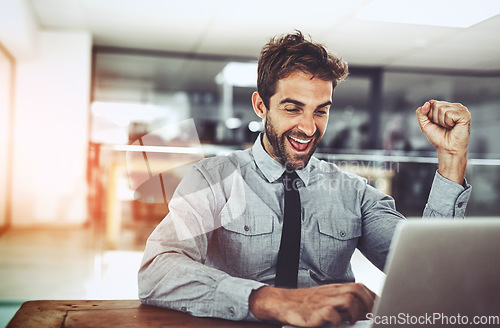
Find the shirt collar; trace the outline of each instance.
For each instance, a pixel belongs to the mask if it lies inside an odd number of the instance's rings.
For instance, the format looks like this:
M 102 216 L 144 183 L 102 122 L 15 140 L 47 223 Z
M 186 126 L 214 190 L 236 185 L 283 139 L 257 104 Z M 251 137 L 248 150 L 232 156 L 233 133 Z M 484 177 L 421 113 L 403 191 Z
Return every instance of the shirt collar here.
M 253 156 L 257 166 L 269 182 L 273 182 L 279 179 L 283 174 L 285 170 L 284 166 L 269 155 L 265 150 L 262 144 L 261 138 L 263 134 L 261 132 L 256 140 L 252 148 Z M 297 170 L 296 171 L 299 177 L 304 183 L 307 187 L 309 181 L 311 170 L 312 165 L 311 163 L 316 159 L 312 156 L 309 162 L 303 169 Z

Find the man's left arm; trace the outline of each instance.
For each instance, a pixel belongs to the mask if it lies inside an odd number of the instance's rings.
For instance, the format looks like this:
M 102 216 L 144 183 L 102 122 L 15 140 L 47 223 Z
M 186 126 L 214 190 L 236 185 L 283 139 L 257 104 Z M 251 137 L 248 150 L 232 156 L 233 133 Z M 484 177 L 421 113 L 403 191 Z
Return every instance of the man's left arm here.
M 462 218 L 465 212 L 465 208 L 470 195 L 471 189 L 464 178 L 467 161 L 467 147 L 469 135 L 471 117 L 469 111 L 462 105 L 432 100 L 427 102 L 416 111 L 419 124 L 421 129 L 433 146 L 437 149 L 439 164 L 423 215 L 424 218 Z M 384 267 L 392 237 L 396 226 L 404 217 L 396 211 L 394 200 L 373 188 L 367 187 L 364 194 L 362 207 L 363 213 L 363 235 L 358 244 L 358 248 L 369 260 L 382 271 Z
M 467 147 L 470 134 L 470 127 L 471 115 L 466 107 L 461 104 L 430 100 L 416 110 L 417 117 L 420 128 L 430 142 L 437 150 L 439 165 L 424 213 L 424 217 L 464 217 L 465 208 L 470 195 L 470 187 L 465 180 L 465 173 L 467 162 Z

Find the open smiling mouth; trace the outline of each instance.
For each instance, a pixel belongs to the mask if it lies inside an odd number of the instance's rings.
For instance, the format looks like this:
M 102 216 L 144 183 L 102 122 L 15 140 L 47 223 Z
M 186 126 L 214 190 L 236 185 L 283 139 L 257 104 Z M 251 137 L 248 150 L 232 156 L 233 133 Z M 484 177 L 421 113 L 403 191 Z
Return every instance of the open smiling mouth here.
M 302 152 L 307 151 L 313 139 L 310 139 L 306 140 L 294 137 L 288 136 L 287 135 L 287 139 L 294 150 L 298 152 Z

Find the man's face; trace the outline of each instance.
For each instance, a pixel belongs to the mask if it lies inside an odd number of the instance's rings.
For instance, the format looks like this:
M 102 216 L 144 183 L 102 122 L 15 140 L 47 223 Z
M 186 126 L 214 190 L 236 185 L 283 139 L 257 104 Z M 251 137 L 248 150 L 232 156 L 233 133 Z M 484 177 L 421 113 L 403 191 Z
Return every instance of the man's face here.
M 279 80 L 276 93 L 270 98 L 269 109 L 264 108 L 261 117 L 265 119 L 265 133 L 263 137 L 263 145 L 265 149 L 271 156 L 289 169 L 299 169 L 305 167 L 314 152 L 325 131 L 328 121 L 329 111 L 332 101 L 333 86 L 331 81 L 326 81 L 315 78 L 311 79 L 312 75 L 298 71 L 293 73 L 287 78 Z

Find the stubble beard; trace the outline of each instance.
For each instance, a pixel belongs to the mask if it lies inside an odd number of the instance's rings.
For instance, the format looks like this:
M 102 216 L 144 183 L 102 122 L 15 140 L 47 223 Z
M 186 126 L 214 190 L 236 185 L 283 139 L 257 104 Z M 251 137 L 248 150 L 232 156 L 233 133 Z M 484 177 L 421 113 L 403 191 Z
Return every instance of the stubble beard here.
M 309 151 L 303 155 L 289 154 L 285 144 L 288 143 L 287 136 L 291 135 L 296 137 L 300 135 L 305 139 L 309 138 L 299 132 L 294 133 L 293 129 L 285 131 L 280 137 L 274 129 L 274 127 L 267 118 L 265 121 L 265 133 L 275 155 L 280 163 L 286 167 L 286 169 L 290 171 L 304 168 L 308 163 L 311 157 L 315 151 L 321 138 L 318 130 L 315 132 Z

